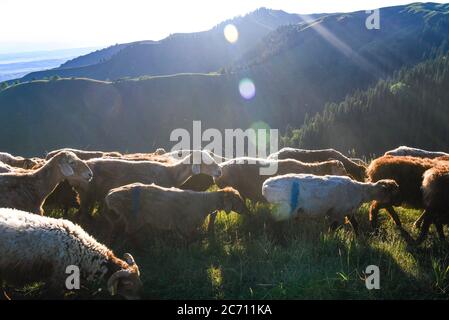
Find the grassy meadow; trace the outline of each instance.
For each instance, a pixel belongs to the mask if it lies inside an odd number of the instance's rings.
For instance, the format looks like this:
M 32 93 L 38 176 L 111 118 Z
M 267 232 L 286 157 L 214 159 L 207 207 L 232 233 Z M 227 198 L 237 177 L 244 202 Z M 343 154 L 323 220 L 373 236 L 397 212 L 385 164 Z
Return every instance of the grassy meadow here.
M 447 299 L 449 295 L 449 244 L 440 242 L 432 228 L 430 236 L 422 246 L 413 248 L 407 246 L 384 211 L 380 213 L 381 230 L 378 235 L 371 235 L 368 217 L 368 205 L 363 205 L 358 214 L 361 236 L 355 239 L 350 226 L 345 226 L 329 234 L 326 221 L 305 219 L 275 225 L 271 220 L 268 205 L 251 206 L 252 216 L 242 217 L 235 213 L 227 215 L 221 211 L 217 216 L 214 235 L 207 232 L 207 218 L 198 241 L 188 245 L 169 235 L 147 236 L 143 242 L 141 248 L 133 248 L 120 239 L 112 247 L 119 256 L 126 252 L 131 252 L 140 268 L 144 285 L 143 299 Z M 46 298 L 40 283 L 23 288 L 6 288 L 7 295 L 13 299 Z M 380 269 L 380 290 L 366 290 L 363 272 L 368 265 L 377 265 Z M 417 231 L 412 230 L 412 225 L 420 211 L 397 208 L 405 226 L 416 237 Z M 74 294 L 67 294 L 68 299 L 94 299 L 111 298 L 104 291 L 93 294 L 88 290 L 82 290 Z

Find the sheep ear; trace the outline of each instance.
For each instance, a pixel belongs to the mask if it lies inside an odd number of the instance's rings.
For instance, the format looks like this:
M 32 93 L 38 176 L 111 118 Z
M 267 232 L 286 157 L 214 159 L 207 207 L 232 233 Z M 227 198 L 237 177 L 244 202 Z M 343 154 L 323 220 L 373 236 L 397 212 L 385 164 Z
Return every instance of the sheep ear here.
M 65 163 L 63 164 L 59 164 L 59 166 L 63 175 L 67 177 L 74 175 L 74 172 L 71 166 Z
M 201 169 L 199 164 L 193 164 L 192 167 L 192 172 L 195 176 L 196 175 L 201 173 Z

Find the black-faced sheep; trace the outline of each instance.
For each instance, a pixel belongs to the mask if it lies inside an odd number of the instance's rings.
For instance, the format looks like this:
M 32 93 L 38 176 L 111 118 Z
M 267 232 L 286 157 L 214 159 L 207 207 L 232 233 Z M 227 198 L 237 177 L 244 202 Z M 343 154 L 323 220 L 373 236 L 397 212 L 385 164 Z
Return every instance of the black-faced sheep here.
M 183 190 L 176 188 L 165 188 L 154 184 L 146 185 L 140 183 L 136 183 L 117 188 L 110 191 L 105 199 L 109 220 L 112 226 L 116 224 L 110 214 L 114 213 L 125 226 L 125 234 L 129 236 L 133 235 L 142 228 L 147 226 L 160 230 L 168 230 L 173 231 L 187 239 L 192 239 L 198 229 L 208 215 L 217 210 L 224 210 L 228 213 L 232 211 L 248 215 L 248 211 L 243 200 L 237 191 L 231 188 L 220 190 L 213 192 L 197 192 L 189 190 Z
M 359 181 L 365 181 L 365 166 L 359 164 L 351 160 L 345 156 L 341 153 L 333 149 L 314 150 L 310 150 L 290 148 L 284 148 L 279 151 L 270 155 L 267 159 L 294 159 L 299 161 L 308 163 L 328 161 L 329 160 L 338 160 L 342 162 L 346 170 L 350 176 Z
M 112 295 L 119 294 L 129 299 L 138 298 L 141 287 L 139 269 L 130 254 L 125 254 L 125 260 L 118 259 L 106 246 L 99 243 L 80 227 L 67 220 L 50 218 L 12 209 L 0 209 L 0 280 L 16 285 L 23 285 L 39 281 L 44 281 L 51 292 L 59 295 L 66 290 L 67 268 L 74 266 L 78 267 L 80 272 L 80 286 L 89 286 L 105 284 Z
M 261 192 L 263 182 L 270 177 L 280 175 L 291 173 L 307 173 L 319 175 L 348 175 L 343 165 L 340 161 L 334 160 L 317 163 L 305 163 L 291 159 L 276 160 L 272 159 L 271 160 L 254 158 L 235 158 L 219 164 L 222 170 L 222 175 L 214 181 L 221 189 L 228 186 L 237 189 L 243 197 L 256 201 L 264 202 L 266 201 Z M 268 169 L 271 166 L 278 169 L 271 173 L 267 172 L 263 174 L 263 168 Z
M 0 174 L 0 207 L 14 208 L 38 214 L 43 214 L 42 206 L 45 200 L 53 191 L 60 182 L 67 180 L 71 183 L 78 182 L 83 182 L 87 184 L 92 178 L 92 172 L 87 165 L 74 154 L 70 152 L 62 151 L 40 168 L 36 170 L 30 170 L 22 172 L 13 172 Z
M 347 216 L 357 234 L 357 227 L 353 214 L 355 210 L 359 208 L 362 203 L 373 200 L 377 200 L 381 203 L 390 202 L 394 197 L 398 190 L 398 186 L 394 180 L 382 180 L 375 183 L 364 183 L 353 180 L 348 177 L 336 176 L 326 176 L 322 177 L 313 175 L 303 174 L 288 174 L 270 178 L 263 183 L 262 192 L 264 197 L 271 203 L 276 205 L 273 212 L 274 216 L 276 220 L 285 220 L 303 215 L 308 216 L 328 216 L 334 224 L 342 222 L 343 217 Z

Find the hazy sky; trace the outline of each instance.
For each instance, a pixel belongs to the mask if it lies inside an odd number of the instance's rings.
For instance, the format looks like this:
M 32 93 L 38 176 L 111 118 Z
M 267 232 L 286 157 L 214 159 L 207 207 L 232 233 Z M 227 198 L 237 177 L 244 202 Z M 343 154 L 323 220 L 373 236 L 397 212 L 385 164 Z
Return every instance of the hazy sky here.
M 339 12 L 375 8 L 413 2 L 412 0 L 359 0 L 355 1 L 343 0 L 162 0 L 158 1 L 150 0 L 0 0 L 0 53 L 61 48 L 108 45 L 139 40 L 157 40 L 177 32 L 189 32 L 207 30 L 223 20 L 247 13 L 262 6 L 282 10 L 293 13 Z

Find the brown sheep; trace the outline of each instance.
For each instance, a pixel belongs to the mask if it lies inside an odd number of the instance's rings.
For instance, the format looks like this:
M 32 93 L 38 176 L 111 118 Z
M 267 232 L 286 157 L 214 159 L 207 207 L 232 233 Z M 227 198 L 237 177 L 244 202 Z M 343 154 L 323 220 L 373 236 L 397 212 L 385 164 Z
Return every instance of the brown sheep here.
M 187 239 L 191 239 L 209 214 L 217 210 L 234 211 L 243 214 L 249 213 L 244 201 L 236 190 L 229 188 L 213 192 L 198 192 L 173 188 L 165 188 L 154 184 L 148 185 L 136 183 L 110 190 L 104 201 L 108 209 L 106 216 L 112 227 L 116 226 L 118 221 L 122 221 L 125 226 L 125 234 L 129 237 L 138 232 L 142 227 L 149 226 L 159 230 L 170 230 L 175 232 Z M 115 223 L 112 214 L 119 216 Z
M 3 152 L 0 152 L 0 162 L 13 167 L 16 167 L 24 169 L 29 169 L 33 168 L 37 163 L 38 165 L 38 158 L 25 158 L 11 155 L 11 154 Z
M 351 177 L 358 181 L 364 182 L 366 175 L 365 173 L 366 167 L 353 161 L 338 151 L 332 149 L 314 150 L 310 150 L 290 148 L 284 148 L 279 151 L 269 156 L 268 159 L 294 159 L 303 162 L 310 163 L 317 162 L 321 162 L 329 160 L 338 160 L 342 162 L 346 170 Z
M 87 218 L 92 209 L 96 201 L 100 202 L 100 208 L 102 208 L 104 198 L 111 189 L 132 183 L 140 182 L 147 184 L 156 183 L 161 186 L 168 187 L 179 187 L 190 177 L 195 174 L 204 173 L 213 176 L 217 176 L 221 175 L 221 169 L 207 153 L 199 151 L 194 156 L 201 156 L 200 160 L 205 160 L 198 164 L 192 164 L 194 153 L 179 161 L 171 163 L 164 163 L 153 161 L 133 161 L 118 159 L 91 159 L 86 162 L 93 172 L 94 177 L 91 183 L 80 183 L 74 186 L 80 197 L 80 217 Z
M 66 151 L 73 152 L 79 159 L 84 160 L 89 160 L 95 158 L 109 157 L 110 158 L 119 158 L 123 155 L 122 154 L 118 152 L 111 152 L 95 151 L 91 151 L 81 150 L 69 148 L 62 148 L 64 149 L 55 150 L 48 153 L 45 160 L 49 160 L 57 154 L 62 151 Z
M 43 215 L 42 206 L 45 200 L 53 191 L 59 183 L 66 179 L 72 183 L 82 181 L 86 183 L 92 179 L 92 172 L 87 165 L 74 154 L 70 152 L 63 151 L 58 154 L 39 169 L 22 172 L 13 172 L 0 174 L 0 207 L 13 208 Z
M 427 236 L 431 223 L 435 224 L 439 236 L 441 240 L 445 240 L 443 225 L 449 225 L 449 164 L 440 164 L 428 170 L 424 173 L 422 185 L 423 195 L 423 199 L 425 210 L 420 219 L 422 219 L 422 225 L 420 234 L 416 242 L 419 244 L 423 242 Z
M 317 163 L 304 163 L 293 159 L 271 160 L 244 157 L 229 160 L 220 164 L 222 171 L 222 176 L 215 179 L 215 183 L 221 188 L 228 187 L 232 187 L 238 190 L 243 197 L 254 201 L 267 202 L 262 193 L 262 186 L 265 180 L 271 177 L 291 173 L 307 173 L 319 175 L 348 175 L 342 163 L 337 160 L 333 160 Z M 261 174 L 261 168 L 266 168 L 273 164 L 277 165 L 277 170 L 275 174 L 267 175 Z
M 385 208 L 397 226 L 401 226 L 400 219 L 392 206 L 401 206 L 421 209 L 424 207 L 421 189 L 422 181 L 424 172 L 436 165 L 438 161 L 430 159 L 405 156 L 383 156 L 374 160 L 367 169 L 368 181 L 375 182 L 384 179 L 391 179 L 396 181 L 399 186 L 399 192 L 395 200 L 390 203 L 381 204 L 375 201 L 372 202 L 369 215 L 372 227 L 375 231 L 377 228 L 378 213 L 380 209 Z

